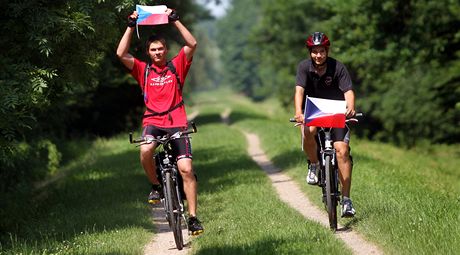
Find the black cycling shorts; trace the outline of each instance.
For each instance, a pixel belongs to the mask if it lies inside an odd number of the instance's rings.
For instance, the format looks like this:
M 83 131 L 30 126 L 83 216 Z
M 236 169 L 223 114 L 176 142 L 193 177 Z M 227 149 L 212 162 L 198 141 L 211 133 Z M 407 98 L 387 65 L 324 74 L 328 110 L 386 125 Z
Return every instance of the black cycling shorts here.
M 345 128 L 332 128 L 331 137 L 334 142 L 337 141 L 342 141 L 348 144 L 349 144 L 350 138 L 350 130 L 347 125 Z
M 178 160 L 184 158 L 188 158 L 192 159 L 192 152 L 191 145 L 189 137 L 184 137 L 175 139 L 170 142 L 173 152 L 173 156 Z M 142 137 L 151 136 L 156 137 L 163 136 L 167 134 L 171 135 L 179 131 L 184 131 L 188 128 L 162 128 L 151 125 L 143 127 Z

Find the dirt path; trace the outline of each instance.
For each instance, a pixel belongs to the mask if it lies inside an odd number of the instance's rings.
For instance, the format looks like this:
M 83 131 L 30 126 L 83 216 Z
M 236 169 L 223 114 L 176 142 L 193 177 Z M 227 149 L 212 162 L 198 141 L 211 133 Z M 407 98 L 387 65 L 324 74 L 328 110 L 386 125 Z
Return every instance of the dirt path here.
M 145 246 L 144 251 L 144 255 L 172 255 L 187 254 L 190 248 L 190 240 L 187 229 L 183 229 L 183 234 L 185 246 L 182 250 L 178 250 L 176 247 L 173 235 L 170 229 L 165 217 L 165 213 L 161 203 L 156 205 L 152 206 L 152 216 L 156 231 L 155 235 L 150 243 Z
M 291 178 L 284 174 L 270 161 L 261 148 L 258 136 L 254 134 L 242 131 L 246 137 L 249 145 L 247 149 L 248 153 L 259 166 L 267 173 L 281 200 L 295 209 L 306 218 L 318 222 L 328 228 L 329 226 L 327 215 L 325 211 L 314 206 L 302 192 L 298 186 Z M 165 219 L 163 208 L 159 205 L 152 208 L 153 221 L 157 230 L 153 240 L 145 247 L 144 254 L 163 254 L 167 255 L 182 254 L 187 254 L 190 250 L 190 240 L 187 231 L 183 229 L 183 234 L 186 245 L 182 251 L 176 249 L 173 236 Z M 350 230 L 345 231 L 337 231 L 336 236 L 342 240 L 347 246 L 351 248 L 354 254 L 383 254 L 383 252 L 376 246 L 368 242 L 355 232 Z M 230 124 L 230 109 L 226 109 L 221 115 L 222 122 L 226 124 Z M 338 227 L 343 229 L 343 226 Z
M 297 184 L 289 177 L 281 172 L 281 170 L 272 163 L 261 148 L 259 139 L 257 135 L 243 131 L 248 143 L 248 153 L 257 164 L 266 172 L 282 201 L 283 201 L 295 209 L 306 218 L 318 222 L 328 228 L 329 228 L 329 224 L 328 217 L 325 211 L 314 206 L 306 196 L 302 192 Z M 345 244 L 351 248 L 354 254 L 361 254 L 365 255 L 370 254 L 383 254 L 383 252 L 376 246 L 368 242 L 355 232 L 350 230 L 340 230 L 336 232 L 336 236 L 345 242 Z M 230 124 L 230 109 L 225 109 L 225 111 L 221 113 L 221 119 L 223 123 Z M 344 229 L 344 226 L 338 225 L 339 229 Z
M 329 224 L 327 215 L 324 210 L 322 210 L 313 205 L 305 195 L 301 191 L 297 184 L 292 179 L 286 175 L 281 173 L 281 170 L 275 167 L 270 161 L 260 146 L 259 138 L 254 134 L 244 132 L 249 145 L 248 152 L 255 162 L 267 173 L 281 200 L 288 204 L 302 214 L 306 218 L 316 221 L 329 228 Z M 376 246 L 370 243 L 365 240 L 355 232 L 350 230 L 338 230 L 335 235 L 344 241 L 346 245 L 352 249 L 354 254 L 383 254 Z M 343 229 L 343 226 L 339 225 L 339 229 Z

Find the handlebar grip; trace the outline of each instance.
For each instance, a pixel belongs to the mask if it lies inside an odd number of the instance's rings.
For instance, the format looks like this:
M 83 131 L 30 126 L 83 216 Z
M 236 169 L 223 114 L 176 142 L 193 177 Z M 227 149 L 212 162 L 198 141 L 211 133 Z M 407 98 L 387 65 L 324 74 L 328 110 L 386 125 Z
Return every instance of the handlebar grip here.
M 363 113 L 355 113 L 355 117 L 363 117 L 364 116 Z
M 197 128 L 194 122 L 192 122 L 194 121 L 190 122 L 191 126 L 191 129 L 187 130 L 182 132 L 182 135 L 187 135 L 192 133 L 196 133 L 197 132 Z
M 133 139 L 133 135 L 131 131 L 129 134 L 129 140 L 130 144 L 137 143 L 145 142 L 145 138 L 141 138 L 136 140 L 137 139 Z
M 290 117 L 289 122 L 296 122 L 295 118 L 291 118 Z
M 194 122 L 193 121 L 191 122 L 193 133 L 196 133 L 197 132 L 197 128 Z

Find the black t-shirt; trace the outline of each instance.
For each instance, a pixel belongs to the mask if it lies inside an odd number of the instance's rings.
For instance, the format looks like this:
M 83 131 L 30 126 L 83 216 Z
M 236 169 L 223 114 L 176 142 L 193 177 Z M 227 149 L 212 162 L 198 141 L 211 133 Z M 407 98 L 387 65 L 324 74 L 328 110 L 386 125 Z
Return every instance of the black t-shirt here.
M 305 59 L 298 64 L 296 78 L 296 86 L 304 87 L 306 95 L 319 98 L 338 100 L 345 100 L 344 93 L 352 89 L 352 82 L 349 74 L 345 66 L 334 58 L 328 57 L 327 60 L 327 68 L 325 74 L 321 77 L 316 74 L 311 59 Z

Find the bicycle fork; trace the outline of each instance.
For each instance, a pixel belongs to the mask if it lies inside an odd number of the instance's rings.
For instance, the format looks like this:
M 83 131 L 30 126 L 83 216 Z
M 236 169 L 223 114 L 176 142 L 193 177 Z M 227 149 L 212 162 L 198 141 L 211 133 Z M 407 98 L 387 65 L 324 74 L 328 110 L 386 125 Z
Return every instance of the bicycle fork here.
M 330 156 L 331 160 L 331 163 L 334 170 L 334 183 L 332 183 L 333 187 L 335 187 L 335 192 L 334 194 L 337 199 L 337 201 L 340 201 L 340 194 L 338 183 L 339 183 L 339 179 L 337 166 L 336 161 L 336 152 L 333 146 L 333 141 L 331 137 L 331 133 L 329 132 L 325 132 L 324 146 L 325 147 L 321 149 L 321 158 L 322 156 L 321 165 L 322 163 L 321 170 L 321 177 L 323 181 L 322 185 L 324 186 L 325 184 L 325 172 L 326 156 Z

